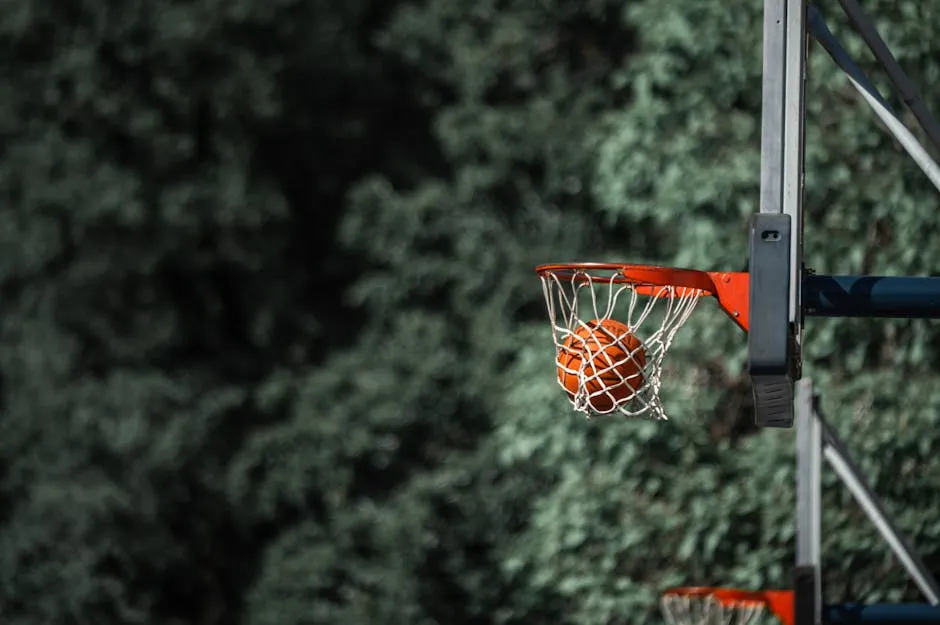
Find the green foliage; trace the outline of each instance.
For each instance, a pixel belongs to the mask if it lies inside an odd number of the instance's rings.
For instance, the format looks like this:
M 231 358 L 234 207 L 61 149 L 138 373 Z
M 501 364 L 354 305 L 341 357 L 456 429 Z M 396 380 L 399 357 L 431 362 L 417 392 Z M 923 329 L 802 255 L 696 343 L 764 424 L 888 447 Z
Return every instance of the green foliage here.
M 416 588 L 420 582 L 413 574 L 416 557 L 421 548 L 421 515 L 404 507 L 392 508 L 365 503 L 347 510 L 331 520 L 327 529 L 321 523 L 307 521 L 285 531 L 269 546 L 261 567 L 262 574 L 248 598 L 245 622 L 261 625 L 289 623 L 432 623 L 422 616 Z
M 574 0 L 530 1 L 272 2 L 119 4 L 101 1 L 46 10 L 28 2 L 0 15 L 6 97 L 0 105 L 0 212 L 0 614 L 15 623 L 474 624 L 657 622 L 656 599 L 663 587 L 681 584 L 787 586 L 793 561 L 793 432 L 754 431 L 744 370 L 744 337 L 712 304 L 703 303 L 672 349 L 664 386 L 671 422 L 586 421 L 572 414 L 554 380 L 550 339 L 533 265 L 549 261 L 622 259 L 739 271 L 746 263 L 745 224 L 758 205 L 761 5 L 750 2 Z M 940 406 L 936 329 L 926 322 L 814 321 L 807 327 L 806 368 L 823 397 L 823 408 L 896 518 L 934 567 L 940 562 L 935 436 Z M 940 261 L 930 239 L 938 218 L 936 192 L 884 132 L 822 51 L 814 48 L 808 93 L 807 264 L 821 272 L 925 274 Z M 825 474 L 824 547 L 828 599 L 911 598 L 913 590 L 877 534 L 832 474 Z M 867 6 L 899 59 L 938 108 L 940 67 L 929 34 L 940 27 L 940 10 L 879 0 Z M 831 19 L 867 68 L 875 67 L 842 20 Z
M 416 117 L 419 109 L 383 71 L 365 37 L 383 13 L 358 2 L 331 11 L 327 3 L 255 2 L 134 5 L 102 2 L 70 7 L 26 3 L 0 16 L 6 98 L 0 106 L 0 123 L 5 139 L 0 168 L 3 218 L 0 222 L 0 415 L 0 481 L 3 576 L 0 605 L 4 621 L 20 623 L 233 623 L 241 619 L 243 597 L 258 575 L 257 563 L 268 539 L 230 494 L 229 475 L 257 430 L 284 417 L 284 403 L 306 377 L 283 372 L 318 366 L 329 350 L 352 341 L 343 323 L 353 324 L 340 297 L 323 297 L 356 270 L 330 244 L 343 195 L 350 182 L 392 156 L 381 151 L 363 160 L 350 145 L 363 138 L 394 143 L 380 116 L 365 116 L 386 103 L 404 122 Z M 326 52 L 341 53 L 343 64 L 325 59 Z M 311 186 L 312 171 L 331 161 Z M 348 107 L 336 94 L 358 103 Z M 359 81 L 373 77 L 368 91 Z

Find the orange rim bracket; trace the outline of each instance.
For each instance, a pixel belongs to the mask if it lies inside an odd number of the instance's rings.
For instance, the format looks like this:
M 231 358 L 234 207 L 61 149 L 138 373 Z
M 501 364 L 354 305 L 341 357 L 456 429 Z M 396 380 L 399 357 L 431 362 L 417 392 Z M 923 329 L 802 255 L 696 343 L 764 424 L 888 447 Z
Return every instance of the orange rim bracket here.
M 749 331 L 749 272 L 707 272 L 713 282 L 715 289 L 715 296 L 722 310 L 740 327 L 746 332 Z

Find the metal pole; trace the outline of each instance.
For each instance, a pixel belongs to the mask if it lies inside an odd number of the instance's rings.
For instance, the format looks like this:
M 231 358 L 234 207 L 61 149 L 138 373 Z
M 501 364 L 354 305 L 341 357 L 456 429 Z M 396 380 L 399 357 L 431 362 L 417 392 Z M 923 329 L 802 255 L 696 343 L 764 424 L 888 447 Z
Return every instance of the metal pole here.
M 782 205 L 782 211 L 791 217 L 791 241 L 789 322 L 793 332 L 796 354 L 795 362 L 800 363 L 802 336 L 802 308 L 800 298 L 803 240 L 803 205 L 805 160 L 804 156 L 805 138 L 805 92 L 807 45 L 807 0 L 786 0 L 785 69 L 785 82 L 783 130 Z M 794 377 L 799 378 L 802 371 L 796 370 Z
M 803 294 L 804 308 L 806 316 L 835 317 L 927 318 L 940 318 L 940 277 L 851 276 L 809 275 L 803 281 Z
M 791 254 L 794 244 L 794 221 L 798 215 L 802 167 L 799 98 L 788 98 L 788 85 L 800 83 L 802 71 L 799 67 L 788 67 L 788 52 L 792 46 L 788 33 L 791 21 L 803 22 L 803 14 L 798 10 L 790 14 L 789 5 L 800 4 L 805 0 L 763 0 L 763 49 L 761 130 L 760 213 L 752 217 L 749 283 L 752 312 L 752 325 L 748 340 L 748 369 L 752 382 L 755 404 L 755 422 L 762 427 L 791 427 L 793 420 L 793 378 L 799 373 L 795 365 L 799 360 L 795 319 L 801 321 L 796 305 L 799 271 Z M 768 228 L 775 231 L 780 242 L 768 245 L 763 239 L 754 238 L 759 228 L 757 224 L 773 224 Z
M 810 7 L 809 12 L 809 28 L 814 37 L 822 46 L 841 69 L 845 72 L 851 83 L 874 111 L 879 118 L 939 191 L 940 191 L 940 168 L 930 155 L 911 132 L 895 115 L 864 72 L 852 58 L 831 32 L 817 9 Z
M 940 621 L 940 610 L 937 606 L 915 603 L 882 603 L 865 605 L 859 604 L 843 604 L 827 605 L 824 610 L 824 622 L 828 625 L 937 625 Z
M 786 63 L 786 3 L 776 0 L 763 0 L 763 48 L 761 153 L 760 196 L 760 213 L 782 213 L 783 192 L 782 175 L 784 164 L 784 126 Z
M 921 95 L 916 87 L 904 72 L 873 24 L 856 0 L 839 0 L 847 16 L 876 58 L 883 66 L 889 79 L 898 91 L 910 109 L 935 148 L 940 152 L 940 126 L 924 103 Z
M 820 424 L 823 434 L 825 458 L 834 469 L 860 506 L 930 603 L 934 605 L 940 604 L 940 586 L 908 542 L 899 532 L 887 516 L 878 498 L 865 482 L 836 433 L 830 428 L 821 415 L 817 413 L 816 417 Z
M 821 622 L 822 602 L 820 553 L 821 533 L 821 488 L 822 434 L 821 423 L 815 416 L 815 399 L 812 381 L 804 378 L 797 383 L 796 416 L 797 499 L 796 532 L 797 553 L 796 562 L 794 614 L 796 625 L 817 625 Z

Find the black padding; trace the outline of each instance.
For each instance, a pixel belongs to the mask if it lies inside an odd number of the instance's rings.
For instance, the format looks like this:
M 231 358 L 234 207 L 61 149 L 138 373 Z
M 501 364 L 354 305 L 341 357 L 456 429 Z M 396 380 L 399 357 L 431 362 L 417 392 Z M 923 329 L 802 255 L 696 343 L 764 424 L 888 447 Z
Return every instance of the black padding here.
M 750 266 L 748 368 L 753 388 L 755 404 L 755 421 L 759 427 L 791 428 L 794 420 L 793 400 L 794 396 L 791 365 L 793 346 L 789 314 L 791 229 L 791 216 L 783 214 L 759 213 L 752 216 L 750 231 Z

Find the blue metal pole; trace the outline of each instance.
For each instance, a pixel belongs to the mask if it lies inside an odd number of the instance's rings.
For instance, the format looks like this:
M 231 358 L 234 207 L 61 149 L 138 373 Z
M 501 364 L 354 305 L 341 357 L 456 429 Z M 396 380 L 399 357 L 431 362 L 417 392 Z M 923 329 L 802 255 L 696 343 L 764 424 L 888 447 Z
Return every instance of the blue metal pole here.
M 802 294 L 805 316 L 830 317 L 930 318 L 940 318 L 940 277 L 901 277 L 810 275 L 803 278 Z
M 843 624 L 888 625 L 940 625 L 940 607 L 927 604 L 906 603 L 888 604 L 841 604 L 824 606 L 822 622 L 827 625 Z

